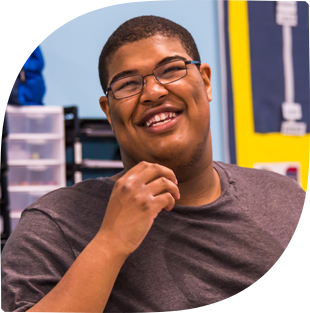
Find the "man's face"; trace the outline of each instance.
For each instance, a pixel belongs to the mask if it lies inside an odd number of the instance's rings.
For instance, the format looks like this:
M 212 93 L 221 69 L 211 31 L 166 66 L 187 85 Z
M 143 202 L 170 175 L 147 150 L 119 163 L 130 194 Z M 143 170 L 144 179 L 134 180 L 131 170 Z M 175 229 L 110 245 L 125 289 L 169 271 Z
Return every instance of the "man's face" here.
M 112 126 L 119 144 L 125 168 L 131 167 L 143 160 L 150 162 L 163 164 L 175 170 L 195 161 L 196 156 L 205 157 L 211 153 L 211 141 L 209 131 L 209 122 L 210 118 L 209 105 L 211 98 L 210 69 L 207 64 L 202 64 L 199 71 L 194 63 L 187 66 L 187 75 L 183 78 L 170 84 L 162 85 L 155 80 L 153 75 L 145 78 L 146 83 L 141 93 L 128 98 L 116 99 L 110 91 L 107 97 L 100 97 L 100 104 Z M 108 68 L 109 77 L 108 82 L 108 87 L 114 76 L 124 71 L 131 71 L 145 76 L 152 73 L 155 67 L 167 57 L 184 58 L 188 60 L 193 60 L 186 52 L 179 41 L 158 35 L 132 43 L 127 44 L 118 49 L 111 59 Z M 154 119 L 165 119 L 164 123 L 154 123 Z

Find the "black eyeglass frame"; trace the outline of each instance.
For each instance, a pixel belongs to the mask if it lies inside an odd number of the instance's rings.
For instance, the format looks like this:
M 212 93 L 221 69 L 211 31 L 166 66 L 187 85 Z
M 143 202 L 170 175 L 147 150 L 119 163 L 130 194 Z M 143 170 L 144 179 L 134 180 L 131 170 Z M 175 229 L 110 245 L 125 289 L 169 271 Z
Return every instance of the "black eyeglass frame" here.
M 144 78 L 153 75 L 157 82 L 163 85 L 169 84 L 177 81 L 183 78 L 187 75 L 187 69 L 186 65 L 191 64 L 199 65 L 202 64 L 198 61 L 190 60 L 189 61 L 183 60 L 174 60 L 170 62 L 168 62 L 157 67 L 153 70 L 151 74 L 148 74 L 144 76 L 140 74 L 135 74 L 126 76 L 116 80 L 108 87 L 105 94 L 106 94 L 106 97 L 110 91 L 111 91 L 115 99 L 123 99 L 131 97 L 136 95 L 142 92 L 143 88 L 144 88 L 145 82 Z M 128 77 L 134 76 L 138 76 L 137 75 L 141 76 L 144 83 L 140 91 L 132 95 L 125 97 L 117 98 L 114 94 L 112 88 L 113 84 L 114 84 L 118 81 Z M 186 74 L 183 77 L 179 78 L 178 79 L 164 84 L 159 81 L 154 73 L 155 70 L 160 67 L 170 63 L 176 62 L 177 61 L 184 61 L 186 70 Z

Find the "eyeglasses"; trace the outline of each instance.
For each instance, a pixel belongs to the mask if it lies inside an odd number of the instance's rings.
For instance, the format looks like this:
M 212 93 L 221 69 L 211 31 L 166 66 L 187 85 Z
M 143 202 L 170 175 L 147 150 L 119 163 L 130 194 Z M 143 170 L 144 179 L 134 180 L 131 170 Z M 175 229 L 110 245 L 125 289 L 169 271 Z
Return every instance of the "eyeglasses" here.
M 143 89 L 146 83 L 144 79 L 145 77 L 153 75 L 158 82 L 163 85 L 172 83 L 179 80 L 183 78 L 187 75 L 187 69 L 186 65 L 191 64 L 200 64 L 200 62 L 191 60 L 189 61 L 181 60 L 177 60 L 165 64 L 158 67 L 153 70 L 152 74 L 150 74 L 143 76 L 139 74 L 132 75 L 125 77 L 119 79 L 114 82 L 107 88 L 106 95 L 111 91 L 116 99 L 121 99 L 130 97 L 139 94 Z

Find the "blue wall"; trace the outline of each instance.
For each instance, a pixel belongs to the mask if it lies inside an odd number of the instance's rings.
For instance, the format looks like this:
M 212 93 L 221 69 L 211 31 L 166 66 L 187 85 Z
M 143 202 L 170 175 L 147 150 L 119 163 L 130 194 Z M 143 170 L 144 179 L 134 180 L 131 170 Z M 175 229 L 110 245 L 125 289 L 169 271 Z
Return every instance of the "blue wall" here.
M 69 22 L 55 31 L 41 43 L 41 47 L 45 62 L 45 67 L 43 73 L 46 85 L 46 93 L 43 100 L 45 105 L 55 105 L 68 106 L 74 104 L 79 107 L 79 117 L 84 118 L 103 118 L 104 114 L 99 107 L 98 98 L 103 95 L 100 85 L 97 70 L 98 58 L 104 44 L 113 31 L 123 22 L 133 17 L 141 15 L 156 15 L 168 18 L 180 24 L 189 30 L 196 42 L 200 53 L 202 62 L 206 62 L 211 66 L 212 72 L 211 80 L 213 89 L 213 99 L 211 103 L 211 128 L 213 140 L 213 155 L 215 160 L 224 160 L 221 103 L 220 74 L 217 7 L 216 1 L 149 1 L 147 2 L 127 3 L 99 9 L 81 16 Z

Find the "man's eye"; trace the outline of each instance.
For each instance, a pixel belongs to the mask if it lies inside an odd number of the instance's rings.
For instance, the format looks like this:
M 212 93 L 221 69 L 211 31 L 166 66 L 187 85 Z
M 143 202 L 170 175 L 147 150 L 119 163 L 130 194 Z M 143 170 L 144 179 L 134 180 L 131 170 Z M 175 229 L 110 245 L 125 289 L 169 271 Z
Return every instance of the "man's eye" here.
M 161 79 L 172 79 L 179 76 L 187 68 L 184 68 L 184 65 L 180 65 L 176 64 L 177 65 L 172 65 L 168 67 L 163 68 L 162 72 L 157 76 Z
M 140 86 L 140 82 L 136 80 L 124 80 L 126 81 L 121 81 L 116 84 L 115 83 L 115 87 L 116 91 L 127 89 L 135 88 L 136 87 Z
M 164 74 L 176 72 L 182 70 L 184 70 L 184 67 L 176 66 L 173 66 L 166 68 L 163 72 L 162 74 Z

